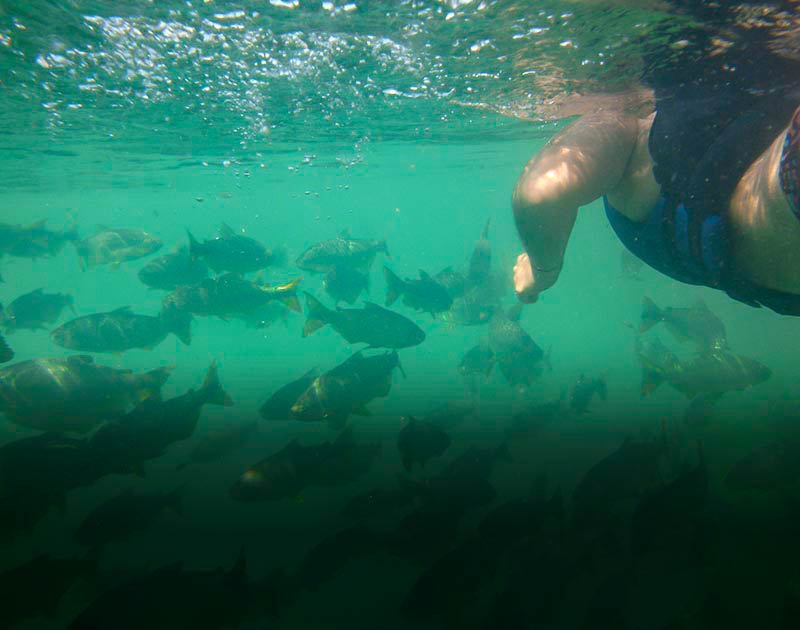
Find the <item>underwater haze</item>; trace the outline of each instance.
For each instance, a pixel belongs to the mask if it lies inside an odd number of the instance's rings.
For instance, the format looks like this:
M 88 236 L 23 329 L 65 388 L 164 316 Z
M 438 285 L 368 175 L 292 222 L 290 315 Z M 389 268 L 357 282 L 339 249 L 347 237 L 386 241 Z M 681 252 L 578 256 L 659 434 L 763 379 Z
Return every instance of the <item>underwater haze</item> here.
M 244 0 L 0 1 L 0 6 L 0 304 L 0 334 L 15 355 L 0 370 L 0 583 L 15 605 L 0 611 L 0 626 L 27 628 L 739 628 L 790 628 L 800 612 L 798 453 L 797 319 L 735 302 L 720 291 L 679 283 L 635 261 L 615 236 L 598 201 L 580 211 L 559 283 L 519 311 L 511 271 L 522 250 L 511 209 L 511 192 L 528 159 L 582 110 L 586 93 L 623 91 L 635 82 L 651 49 L 676 42 L 694 17 L 660 3 L 471 0 Z M 720 393 L 693 360 L 718 355 L 680 327 L 687 312 L 710 327 L 722 322 L 725 352 L 769 369 Z M 157 289 L 142 282 L 141 269 L 178 248 L 208 277 Z M 669 349 L 695 390 L 648 382 L 647 353 Z M 25 311 L 40 323 L 24 326 L 20 297 L 39 289 L 68 297 L 49 319 L 40 301 Z M 332 270 L 359 283 L 354 301 L 331 295 Z M 424 340 L 394 341 L 411 322 L 424 332 Z M 663 312 L 649 330 L 642 313 L 648 299 Z M 346 328 L 387 339 L 386 344 L 347 338 Z M 308 374 L 281 405 L 272 395 Z M 176 321 L 189 322 L 190 344 L 178 338 Z M 444 269 L 464 286 L 445 290 Z M 469 264 L 480 255 L 487 266 L 479 275 Z M 311 312 L 315 297 L 331 312 Z M 392 272 L 403 282 L 394 301 Z

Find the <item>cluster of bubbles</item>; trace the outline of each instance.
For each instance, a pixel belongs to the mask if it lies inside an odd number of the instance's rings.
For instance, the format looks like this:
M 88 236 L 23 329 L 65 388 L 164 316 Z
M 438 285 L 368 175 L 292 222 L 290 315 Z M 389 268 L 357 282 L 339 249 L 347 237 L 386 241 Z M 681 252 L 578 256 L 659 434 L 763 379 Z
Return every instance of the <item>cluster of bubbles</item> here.
M 143 0 L 106 3 L 95 0 L 48 1 L 32 3 L 12 0 L 0 18 L 0 58 L 6 83 L 4 111 L 26 111 L 29 116 L 41 116 L 44 128 L 92 130 L 101 136 L 132 132 L 118 119 L 135 120 L 143 129 L 204 130 L 213 138 L 233 134 L 245 141 L 292 140 L 301 128 L 305 137 L 364 136 L 364 130 L 385 124 L 386 135 L 414 138 L 469 105 L 478 119 L 484 109 L 534 117 L 536 105 L 555 95 L 607 77 L 608 65 L 614 63 L 613 74 L 620 81 L 638 71 L 612 53 L 655 30 L 665 15 L 641 9 L 549 0 L 535 3 L 492 0 L 328 0 L 323 2 L 299 0 L 176 0 L 154 3 Z M 19 120 L 5 123 L 19 130 Z

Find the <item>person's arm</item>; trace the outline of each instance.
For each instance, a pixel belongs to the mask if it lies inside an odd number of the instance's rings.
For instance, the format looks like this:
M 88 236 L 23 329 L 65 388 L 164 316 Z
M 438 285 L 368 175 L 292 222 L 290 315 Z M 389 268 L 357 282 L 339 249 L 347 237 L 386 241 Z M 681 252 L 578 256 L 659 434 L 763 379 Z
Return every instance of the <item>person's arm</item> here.
M 513 207 L 515 222 L 526 253 L 519 256 L 514 271 L 515 288 L 521 301 L 534 302 L 540 292 L 554 285 L 560 272 L 567 243 L 577 215 L 578 208 L 589 203 L 617 186 L 625 171 L 639 134 L 639 126 L 636 117 L 604 113 L 584 116 L 556 136 L 528 162 L 516 185 L 513 195 Z

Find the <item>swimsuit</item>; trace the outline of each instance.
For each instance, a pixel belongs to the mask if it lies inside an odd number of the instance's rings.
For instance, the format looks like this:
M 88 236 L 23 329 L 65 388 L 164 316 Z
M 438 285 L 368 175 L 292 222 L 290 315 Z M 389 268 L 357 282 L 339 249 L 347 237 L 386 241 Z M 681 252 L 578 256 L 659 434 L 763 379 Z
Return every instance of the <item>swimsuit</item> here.
M 685 163 L 670 174 L 657 160 L 654 171 L 664 193 L 646 221 L 641 223 L 629 220 L 603 198 L 608 220 L 619 239 L 631 252 L 652 267 L 670 277 L 685 283 L 721 289 L 735 299 L 756 307 L 764 306 L 779 313 L 800 316 L 800 296 L 757 286 L 730 270 L 729 240 L 726 210 L 733 190 L 749 164 L 769 146 L 779 127 L 769 122 L 775 112 L 765 108 L 746 111 L 714 129 L 716 137 L 700 158 L 687 159 L 694 172 L 687 169 Z M 781 186 L 796 216 L 800 219 L 800 176 L 800 108 L 794 111 L 783 149 L 780 167 Z M 651 153 L 655 159 L 666 154 L 660 142 L 669 137 L 669 125 L 659 124 L 657 114 L 650 137 Z M 710 131 L 706 128 L 698 130 L 700 135 Z M 671 161 L 677 160 L 679 156 L 669 155 Z M 681 192 L 676 183 L 682 185 L 685 192 Z

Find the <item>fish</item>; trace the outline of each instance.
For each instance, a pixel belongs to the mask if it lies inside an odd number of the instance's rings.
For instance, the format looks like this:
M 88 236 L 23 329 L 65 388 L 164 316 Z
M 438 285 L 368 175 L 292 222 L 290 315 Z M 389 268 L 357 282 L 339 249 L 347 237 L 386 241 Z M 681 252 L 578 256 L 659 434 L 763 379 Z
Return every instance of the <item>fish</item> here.
M 376 255 L 381 252 L 389 256 L 386 240 L 366 239 L 355 239 L 351 238 L 348 231 L 344 231 L 336 238 L 322 241 L 311 246 L 301 253 L 295 263 L 299 269 L 318 273 L 329 273 L 337 267 L 343 265 L 362 272 L 367 272 L 370 268 Z
M 77 557 L 56 557 L 49 554 L 39 554 L 33 558 L 0 573 L 0 588 L 4 594 L 4 602 L 0 610 L 0 626 L 10 628 L 24 621 L 43 615 L 53 620 L 63 597 L 78 581 L 93 581 L 96 572 L 98 556 L 92 551 L 83 556 Z
M 221 223 L 217 238 L 201 242 L 197 241 L 188 229 L 187 234 L 189 241 L 189 253 L 192 260 L 202 259 L 209 268 L 218 273 L 229 272 L 242 274 L 261 270 L 269 266 L 279 264 L 281 257 L 280 252 L 269 250 L 256 240 L 238 233 L 225 223 Z
M 433 276 L 434 281 L 443 286 L 454 300 L 463 296 L 465 292 L 466 282 L 467 281 L 463 273 L 454 269 L 452 266 L 448 266 Z
M 324 276 L 323 283 L 323 289 L 336 303 L 343 301 L 350 305 L 354 305 L 361 293 L 369 290 L 369 277 L 367 273 L 358 270 L 346 265 L 337 265 Z
M 14 358 L 15 354 L 12 348 L 8 344 L 6 340 L 2 334 L 0 334 L 0 363 L 5 363 L 10 361 Z
M 120 370 L 96 364 L 90 355 L 74 355 L 66 358 L 26 360 L 0 369 L 0 409 L 9 421 L 22 426 L 47 431 L 84 433 L 92 429 L 102 422 L 122 416 L 129 408 L 143 400 L 160 397 L 161 388 L 170 376 L 172 368 L 161 367 L 142 374 L 135 374 L 130 370 Z
M 297 496 L 309 483 L 310 471 L 313 467 L 315 459 L 326 455 L 331 445 L 326 443 L 319 447 L 305 447 L 295 438 L 279 451 L 270 455 L 247 468 L 230 488 L 230 495 L 234 500 L 242 502 L 273 501 Z
M 572 412 L 578 414 L 582 414 L 586 412 L 591 401 L 596 394 L 604 402 L 607 398 L 607 385 L 605 376 L 591 378 L 581 374 L 578 378 L 572 389 L 570 396 L 569 407 Z
M 743 458 L 739 460 L 731 467 L 724 480 L 727 488 L 736 491 L 749 491 L 754 492 L 774 490 L 784 487 L 788 487 L 800 478 L 800 444 L 795 442 L 773 441 L 759 446 L 753 449 Z
M 266 420 L 290 420 L 292 407 L 300 397 L 316 379 L 320 374 L 319 369 L 315 367 L 309 370 L 302 376 L 281 387 L 274 393 L 270 397 L 259 409 L 260 416 Z
M 380 550 L 378 537 L 368 529 L 360 525 L 353 525 L 326 538 L 311 549 L 304 558 L 299 568 L 296 576 L 299 584 L 304 588 L 311 591 L 317 590 L 322 584 L 335 578 L 351 559 L 374 553 Z
M 695 539 L 698 535 L 702 524 L 702 518 L 709 496 L 709 477 L 702 444 L 698 443 L 698 463 L 694 466 L 686 466 L 675 479 L 660 487 L 650 490 L 637 505 L 631 521 L 631 550 L 635 556 L 640 556 L 654 549 L 669 548 L 681 551 L 689 547 L 697 546 Z
M 98 352 L 121 353 L 134 348 L 153 349 L 164 340 L 169 333 L 174 334 L 184 345 L 190 345 L 192 315 L 173 308 L 166 308 L 157 316 L 144 315 L 133 313 L 130 306 L 124 306 L 111 311 L 78 317 L 65 323 L 51 333 L 51 339 L 55 344 L 73 350 L 84 352 Z
M 490 324 L 487 337 L 488 345 L 494 355 L 498 368 L 510 385 L 515 386 L 530 386 L 542 376 L 544 366 L 549 365 L 549 358 L 519 323 L 522 307 L 521 303 L 511 308 L 507 314 L 500 310 L 495 314 Z
M 67 243 L 76 244 L 80 240 L 77 227 L 73 225 L 60 231 L 49 230 L 46 226 L 46 220 L 41 220 L 30 225 L 25 226 L 0 223 L 0 256 L 5 255 L 24 258 L 54 257 L 59 254 Z
M 667 450 L 667 441 L 662 436 L 652 440 L 635 440 L 628 438 L 614 451 L 591 467 L 579 481 L 573 493 L 573 504 L 576 521 L 581 525 L 592 524 L 602 517 L 612 512 L 620 502 L 640 495 L 658 485 L 661 479 L 660 473 Z
M 506 431 L 506 436 L 517 436 L 531 433 L 536 434 L 547 425 L 564 416 L 565 408 L 566 388 L 558 399 L 542 402 L 534 402 L 528 405 L 522 410 L 514 414 Z
M 487 378 L 489 377 L 496 362 L 496 358 L 494 353 L 487 343 L 483 343 L 474 346 L 468 350 L 462 358 L 458 366 L 458 371 L 461 376 L 466 379 L 472 381 L 478 377 Z
M 451 443 L 451 438 L 440 426 L 430 421 L 420 420 L 410 417 L 407 423 L 399 433 L 397 441 L 397 448 L 400 453 L 402 463 L 406 471 L 410 472 L 414 464 L 418 462 L 423 468 L 429 459 L 442 455 L 449 447 Z
M 268 587 L 250 580 L 247 575 L 245 552 L 242 548 L 234 565 L 229 570 L 215 569 L 186 570 L 178 563 L 162 567 L 137 578 L 123 582 L 104 591 L 70 622 L 68 630 L 93 630 L 112 627 L 119 630 L 165 627 L 182 628 L 199 628 L 219 630 L 238 627 L 263 606 L 262 602 L 275 596 L 275 591 L 270 580 Z
M 661 383 L 665 382 L 688 398 L 704 396 L 710 401 L 730 391 L 740 391 L 762 383 L 771 378 L 772 370 L 754 359 L 722 350 L 704 352 L 682 361 L 658 343 L 647 344 L 637 341 L 637 352 L 642 368 L 642 379 L 641 392 L 643 397 L 655 390 Z
M 396 349 L 417 346 L 426 339 L 425 332 L 411 320 L 395 312 L 366 301 L 363 309 L 328 309 L 318 300 L 306 292 L 308 317 L 302 333 L 306 337 L 325 325 L 331 325 L 349 344 L 366 343 L 368 348 L 387 348 Z
M 295 292 L 302 278 L 298 278 L 282 285 L 271 287 L 252 282 L 235 273 L 229 273 L 213 278 L 208 278 L 197 285 L 179 287 L 165 297 L 162 303 L 164 308 L 172 308 L 200 316 L 215 316 L 225 319 L 254 312 L 273 300 L 280 300 L 291 310 L 300 312 L 301 308 Z
M 400 366 L 398 354 L 394 351 L 378 355 L 366 357 L 360 352 L 354 354 L 342 363 L 317 377 L 292 406 L 290 413 L 292 419 L 303 421 L 327 421 L 332 428 L 342 428 L 350 414 L 370 415 L 365 405 L 375 398 L 388 396 L 392 385 L 392 374 L 395 368 Z
M 727 335 L 725 325 L 707 306 L 703 301 L 699 301 L 695 306 L 687 308 L 678 308 L 670 307 L 661 309 L 650 299 L 645 297 L 642 304 L 640 333 L 644 333 L 659 323 L 664 323 L 667 329 L 678 341 L 694 343 L 699 351 L 708 350 L 724 350 L 728 348 Z
M 419 280 L 402 279 L 393 272 L 388 267 L 384 265 L 384 274 L 387 286 L 386 300 L 385 305 L 390 306 L 401 296 L 404 304 L 416 310 L 428 312 L 433 315 L 449 310 L 453 302 L 453 298 L 445 287 L 435 281 L 425 271 L 419 270 Z
M 379 443 L 356 443 L 351 429 L 346 429 L 332 442 L 327 441 L 317 445 L 304 446 L 295 438 L 279 451 L 248 467 L 230 489 L 230 495 L 234 500 L 246 502 L 278 500 L 297 496 L 308 486 L 339 486 L 351 483 L 367 473 L 381 450 Z
M 445 322 L 453 326 L 475 326 L 488 324 L 499 306 L 492 304 L 486 304 L 479 301 L 474 301 L 465 297 L 455 298 L 450 309 L 441 315 L 441 319 Z
M 75 540 L 85 546 L 100 548 L 110 543 L 126 542 L 130 540 L 138 533 L 148 528 L 164 510 L 171 510 L 182 516 L 182 499 L 184 492 L 184 485 L 170 492 L 137 493 L 130 488 L 95 507 L 83 520 L 75 533 Z
M 123 416 L 100 427 L 89 439 L 89 446 L 103 462 L 106 469 L 119 474 L 143 474 L 142 462 L 161 457 L 172 444 L 191 438 L 196 428 L 204 405 L 233 406 L 233 401 L 220 383 L 216 362 L 211 362 L 201 387 L 197 390 L 191 389 L 181 395 L 165 400 L 155 397 L 148 398 Z
M 72 438 L 54 433 L 41 433 L 36 435 L 15 440 L 0 447 L 0 532 L 5 540 L 9 540 L 22 533 L 30 534 L 37 523 L 55 507 L 63 512 L 66 504 L 66 495 L 73 489 L 88 486 L 109 473 L 98 454 L 89 448 L 85 438 Z
M 230 453 L 244 446 L 256 432 L 258 427 L 257 422 L 232 422 L 219 427 L 213 427 L 206 435 L 202 437 L 191 451 L 186 462 L 177 466 L 179 470 L 186 468 L 189 464 L 198 464 L 216 461 L 221 459 Z
M 488 239 L 491 219 L 487 219 L 479 240 L 476 243 L 470 257 L 466 279 L 467 286 L 476 286 L 485 283 L 489 278 L 491 270 L 491 262 L 492 258 L 491 245 Z
M 137 274 L 140 281 L 147 286 L 154 289 L 170 291 L 174 290 L 181 286 L 196 285 L 208 277 L 209 271 L 203 260 L 194 258 L 190 255 L 188 247 L 182 246 L 175 251 L 149 261 Z
M 162 247 L 162 241 L 157 237 L 143 230 L 123 228 L 111 228 L 100 225 L 95 234 L 85 239 L 77 241 L 75 245 L 81 267 L 84 271 L 100 265 L 108 265 L 117 266 L 124 262 L 140 259 L 156 252 Z
M 15 298 L 7 307 L 0 306 L 0 323 L 8 333 L 23 329 L 36 330 L 45 328 L 59 319 L 64 308 L 68 307 L 74 311 L 72 295 L 57 293 L 45 293 L 43 287 Z

